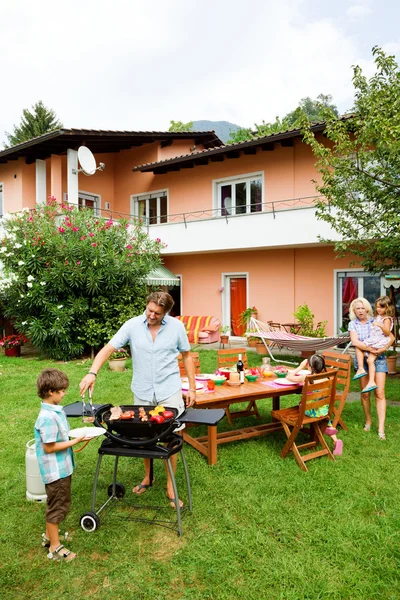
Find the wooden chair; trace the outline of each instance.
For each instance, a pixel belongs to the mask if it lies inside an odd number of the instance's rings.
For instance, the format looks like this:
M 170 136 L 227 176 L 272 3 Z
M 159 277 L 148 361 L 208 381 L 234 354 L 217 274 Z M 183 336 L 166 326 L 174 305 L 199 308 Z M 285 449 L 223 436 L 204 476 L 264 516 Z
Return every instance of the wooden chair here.
M 230 348 L 217 351 L 217 360 L 218 368 L 231 367 L 237 365 L 238 355 L 242 354 L 242 361 L 246 370 L 248 365 L 246 348 Z M 255 400 L 251 400 L 245 410 L 234 412 L 232 413 L 228 406 L 225 410 L 227 419 L 229 424 L 233 425 L 232 419 L 251 415 L 255 415 L 259 419 L 261 419 Z
M 321 354 L 324 357 L 327 368 L 334 369 L 337 371 L 336 391 L 334 413 L 334 417 L 332 421 L 332 426 L 336 428 L 339 423 L 342 428 L 347 430 L 348 428 L 342 419 L 341 416 L 347 397 L 351 380 L 351 367 L 352 363 L 351 359 L 351 355 L 330 351 L 326 351 Z
M 304 471 L 308 471 L 305 462 L 311 459 L 327 455 L 329 459 L 335 460 L 323 436 L 323 432 L 334 407 L 336 387 L 337 371 L 333 370 L 328 372 L 307 376 L 304 382 L 300 404 L 292 407 L 279 410 L 272 410 L 272 418 L 281 422 L 287 437 L 287 441 L 280 454 L 284 459 L 289 452 L 293 453 L 300 468 Z M 305 410 L 317 409 L 325 405 L 329 406 L 328 415 L 319 417 L 310 417 L 305 414 Z M 296 444 L 296 439 L 299 433 L 304 427 L 308 427 L 309 441 L 300 445 Z M 300 450 L 315 448 L 320 444 L 323 448 L 306 454 L 301 454 Z
M 200 366 L 200 362 L 199 353 L 197 352 L 191 352 L 191 354 L 193 361 L 195 369 L 195 374 L 198 375 L 201 373 Z M 180 376 L 186 376 L 186 372 L 184 366 L 183 359 L 181 354 L 179 354 L 178 357 L 178 364 L 180 372 Z

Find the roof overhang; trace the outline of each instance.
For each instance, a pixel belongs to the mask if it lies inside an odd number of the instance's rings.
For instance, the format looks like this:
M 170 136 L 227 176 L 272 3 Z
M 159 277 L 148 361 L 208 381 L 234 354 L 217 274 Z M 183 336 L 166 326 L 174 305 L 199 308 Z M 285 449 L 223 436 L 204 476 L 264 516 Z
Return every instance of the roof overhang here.
M 302 137 L 302 130 L 298 129 L 293 129 L 284 132 L 261 137 L 247 141 L 215 148 L 208 149 L 196 152 L 189 155 L 185 155 L 157 162 L 145 164 L 133 167 L 132 171 L 149 172 L 156 174 L 164 174 L 168 172 L 177 171 L 181 169 L 187 169 L 206 165 L 210 162 L 221 162 L 227 159 L 234 159 L 247 154 L 255 154 L 260 147 L 262 151 L 273 151 L 276 143 L 280 143 L 284 147 L 292 147 L 294 138 Z M 314 133 L 323 132 L 326 127 L 326 123 L 325 122 L 312 125 L 311 129 Z
M 167 146 L 180 139 L 193 139 L 195 145 L 202 145 L 206 148 L 211 148 L 222 145 L 222 141 L 217 137 L 214 131 L 202 132 L 187 132 L 121 131 L 70 129 L 63 128 L 45 134 L 4 150 L 0 151 L 0 163 L 5 163 L 11 160 L 17 160 L 22 157 L 29 165 L 37 159 L 47 159 L 53 154 L 58 155 L 66 154 L 68 149 L 77 149 L 83 145 L 87 145 L 93 153 L 113 153 L 156 142 L 160 142 L 161 146 Z

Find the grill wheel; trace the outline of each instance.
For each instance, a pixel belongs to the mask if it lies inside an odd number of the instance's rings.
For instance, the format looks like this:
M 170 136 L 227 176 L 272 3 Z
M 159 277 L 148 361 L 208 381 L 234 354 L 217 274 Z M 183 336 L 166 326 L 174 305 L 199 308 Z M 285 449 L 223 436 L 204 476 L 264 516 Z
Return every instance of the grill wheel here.
M 80 522 L 81 528 L 86 532 L 93 532 L 100 527 L 100 520 L 97 514 L 93 512 L 87 512 L 81 517 Z
M 119 499 L 124 497 L 125 493 L 125 487 L 122 483 L 118 482 L 116 482 L 115 487 L 115 497 Z M 108 492 L 108 496 L 111 497 L 113 493 L 113 484 L 109 484 L 107 492 Z

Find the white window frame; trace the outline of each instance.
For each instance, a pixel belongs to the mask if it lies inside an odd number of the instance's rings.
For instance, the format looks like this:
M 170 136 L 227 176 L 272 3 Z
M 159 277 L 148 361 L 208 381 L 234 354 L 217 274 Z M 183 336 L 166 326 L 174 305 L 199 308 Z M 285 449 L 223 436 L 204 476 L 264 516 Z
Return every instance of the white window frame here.
M 146 200 L 146 214 L 149 215 L 149 206 L 148 201 L 151 199 L 157 198 L 157 223 L 149 224 L 149 217 L 146 217 L 146 222 L 145 224 L 150 226 L 155 225 L 162 225 L 167 223 L 161 223 L 160 218 L 160 200 L 161 196 L 166 197 L 167 201 L 167 213 L 166 215 L 168 224 L 169 206 L 169 189 L 167 188 L 157 190 L 153 190 L 146 192 L 135 194 L 130 195 L 130 213 L 132 217 L 139 218 L 139 213 L 138 206 L 140 201 Z
M 233 185 L 232 204 L 230 216 L 236 216 L 235 196 L 235 189 L 234 184 L 246 182 L 246 213 L 239 213 L 237 216 L 244 216 L 244 214 L 258 214 L 255 212 L 250 212 L 250 181 L 254 181 L 256 179 L 261 179 L 261 183 L 262 187 L 261 192 L 261 211 L 258 212 L 263 212 L 263 208 L 265 203 L 265 171 L 259 171 L 255 172 L 220 178 L 212 181 L 213 195 L 213 208 L 222 212 L 222 208 L 220 198 L 220 188 L 224 185 Z
M 74 206 L 79 206 L 79 198 L 82 198 L 84 200 L 88 199 L 89 200 L 93 200 L 97 203 L 93 211 L 94 216 L 101 216 L 101 205 L 102 207 L 101 195 L 96 193 L 80 190 L 78 190 L 78 204 L 70 203 L 76 205 Z M 68 202 L 68 194 L 64 192 L 64 202 Z
M 4 215 L 4 183 L 2 182 L 0 182 L 0 217 L 3 217 Z

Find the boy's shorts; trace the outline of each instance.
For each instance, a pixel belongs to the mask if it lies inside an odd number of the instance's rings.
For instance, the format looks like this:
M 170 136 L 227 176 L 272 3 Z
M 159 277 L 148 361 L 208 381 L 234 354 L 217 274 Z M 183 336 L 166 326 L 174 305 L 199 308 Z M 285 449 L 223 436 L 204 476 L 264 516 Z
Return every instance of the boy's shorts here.
M 135 406 L 149 406 L 161 405 L 167 408 L 174 408 L 178 410 L 178 416 L 182 414 L 185 410 L 185 404 L 182 395 L 182 391 L 180 388 L 177 392 L 168 398 L 158 402 L 156 400 L 154 396 L 153 399 L 149 400 L 142 399 L 135 396 L 134 401 Z M 174 430 L 174 432 L 180 431 L 185 428 L 184 424 Z
M 388 373 L 388 367 L 385 354 L 381 354 L 376 357 L 375 364 L 376 372 Z M 364 369 L 367 373 L 368 371 L 368 365 L 367 360 L 368 359 L 364 358 Z M 354 356 L 354 369 L 357 370 L 358 368 L 358 364 L 356 356 Z
M 53 524 L 58 524 L 64 520 L 68 512 L 71 502 L 71 475 L 65 478 L 59 479 L 49 484 L 45 484 L 45 487 L 47 495 L 46 518 L 46 522 Z

